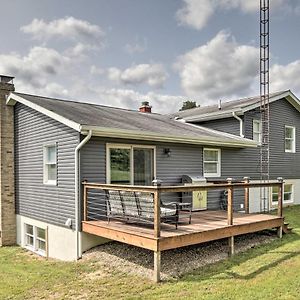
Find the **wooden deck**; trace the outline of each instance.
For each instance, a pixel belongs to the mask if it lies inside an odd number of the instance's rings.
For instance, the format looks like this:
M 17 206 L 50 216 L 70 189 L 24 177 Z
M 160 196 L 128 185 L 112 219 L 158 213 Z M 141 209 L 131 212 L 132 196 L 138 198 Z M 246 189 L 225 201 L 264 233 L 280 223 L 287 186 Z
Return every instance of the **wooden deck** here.
M 227 212 L 223 211 L 201 211 L 192 213 L 192 224 L 188 224 L 185 213 L 181 212 L 180 217 L 181 222 L 176 230 L 174 225 L 161 224 L 161 228 L 160 237 L 156 238 L 154 236 L 153 226 L 148 226 L 113 220 L 108 223 L 107 221 L 82 221 L 82 231 L 88 233 L 129 244 L 154 251 L 162 251 L 215 240 L 273 228 L 278 228 L 283 225 L 283 218 L 275 215 L 234 213 L 233 216 L 233 225 L 228 225 Z

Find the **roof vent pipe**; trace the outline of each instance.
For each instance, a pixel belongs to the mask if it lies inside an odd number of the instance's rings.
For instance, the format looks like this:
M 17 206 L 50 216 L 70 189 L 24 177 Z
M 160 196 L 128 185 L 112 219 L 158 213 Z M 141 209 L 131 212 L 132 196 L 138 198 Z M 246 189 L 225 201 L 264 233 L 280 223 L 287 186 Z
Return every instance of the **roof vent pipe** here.
M 221 110 L 222 106 L 222 100 L 220 98 L 218 105 L 218 109 Z

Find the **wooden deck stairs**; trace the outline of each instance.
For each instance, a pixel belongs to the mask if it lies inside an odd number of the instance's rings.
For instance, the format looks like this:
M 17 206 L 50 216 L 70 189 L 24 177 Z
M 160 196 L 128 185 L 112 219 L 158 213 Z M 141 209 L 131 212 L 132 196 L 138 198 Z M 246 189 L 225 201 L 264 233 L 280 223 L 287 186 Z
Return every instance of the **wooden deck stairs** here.
M 285 221 L 282 229 L 284 234 L 287 234 L 292 232 L 293 228 L 291 227 L 289 227 L 289 223 L 286 222 Z

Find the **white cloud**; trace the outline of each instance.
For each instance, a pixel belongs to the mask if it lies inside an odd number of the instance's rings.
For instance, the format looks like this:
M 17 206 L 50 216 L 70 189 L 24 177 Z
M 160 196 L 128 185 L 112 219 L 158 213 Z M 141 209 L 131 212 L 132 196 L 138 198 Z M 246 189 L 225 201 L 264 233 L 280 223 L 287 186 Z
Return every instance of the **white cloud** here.
M 132 89 L 127 89 L 109 88 L 90 82 L 88 78 L 74 75 L 74 69 L 78 66 L 78 62 L 71 59 L 59 53 L 53 49 L 42 47 L 33 47 L 26 55 L 22 56 L 16 53 L 12 53 L 4 55 L 0 55 L 0 74 L 7 74 L 15 76 L 15 84 L 17 91 L 22 92 L 60 98 L 71 98 L 80 101 L 93 100 L 100 104 L 104 104 L 112 106 L 137 109 L 143 100 L 150 101 L 154 111 L 164 113 L 177 111 L 185 98 L 178 96 L 160 94 L 151 92 L 143 94 Z M 94 66 L 90 67 L 90 73 L 100 75 L 106 71 Z
M 87 21 L 74 18 L 75 17 L 67 17 L 58 19 L 51 21 L 47 23 L 42 19 L 35 19 L 29 24 L 21 27 L 21 31 L 28 34 L 31 34 L 33 38 L 39 40 L 43 41 L 47 41 L 54 38 L 62 38 L 66 40 L 71 40 L 77 42 L 88 42 L 89 44 L 98 45 L 102 44 L 104 35 L 105 35 L 104 31 L 97 25 L 92 24 Z
M 135 85 L 146 84 L 154 88 L 162 88 L 168 76 L 162 64 L 138 64 L 124 70 L 114 67 L 107 70 L 107 75 L 110 80 L 121 83 L 127 85 Z
M 95 97 L 99 103 L 107 105 L 112 105 L 118 107 L 134 109 L 138 109 L 143 101 L 149 101 L 153 108 L 151 111 L 164 114 L 173 112 L 178 111 L 184 101 L 188 100 L 186 97 L 155 93 L 151 92 L 145 93 L 141 93 L 131 89 L 118 89 L 114 88 L 110 89 L 103 87 L 90 87 L 91 97 Z
M 243 94 L 250 90 L 254 79 L 258 72 L 259 64 L 259 50 L 253 46 L 243 45 L 239 45 L 229 33 L 221 31 L 210 41 L 206 44 L 190 51 L 179 57 L 176 66 L 175 66 L 180 75 L 182 88 L 188 96 L 201 98 L 202 100 L 214 100 L 228 96 Z
M 294 92 L 296 93 L 300 93 L 300 60 L 296 60 L 296 61 L 290 63 L 286 65 L 282 65 L 276 64 L 271 67 L 270 72 L 270 87 L 272 91 L 277 91 L 290 89 Z
M 18 90 L 24 92 L 38 93 L 45 92 L 46 95 L 56 96 L 59 94 L 66 94 L 67 90 L 60 85 L 53 82 L 58 78 L 60 78 L 69 74 L 72 64 L 69 58 L 59 53 L 53 49 L 42 47 L 32 47 L 24 57 L 16 53 L 4 54 L 0 55 L 0 73 L 5 74 L 11 74 L 16 77 L 15 82 Z
M 147 39 L 144 38 L 141 42 L 138 38 L 136 38 L 134 43 L 128 43 L 124 46 L 124 50 L 128 53 L 132 55 L 138 53 L 142 53 L 146 51 L 147 47 Z
M 186 25 L 195 29 L 201 30 L 206 24 L 214 12 L 214 1 L 208 0 L 184 0 L 184 6 L 180 9 L 177 11 L 176 15 L 178 22 L 179 20 L 180 25 Z
M 176 17 L 180 25 L 183 25 L 199 30 L 203 29 L 207 24 L 211 17 L 219 10 L 228 10 L 237 9 L 245 13 L 258 13 L 259 9 L 260 1 L 258 0 L 183 0 L 183 6 L 176 12 Z M 271 0 L 270 7 L 271 11 L 279 9 L 283 11 L 291 11 L 292 1 L 290 0 Z
M 0 55 L 0 73 L 13 74 L 17 78 L 21 80 L 27 81 L 31 85 L 37 87 L 43 85 L 47 81 L 46 77 L 56 76 L 59 73 L 64 71 L 70 63 L 69 58 L 62 55 L 53 49 L 42 47 L 34 47 L 30 49 L 27 55 L 23 56 L 23 57 L 18 54 L 14 53 L 8 54 L 4 54 Z
M 90 74 L 95 75 L 103 75 L 105 72 L 105 70 L 101 68 L 97 67 L 94 65 L 93 64 L 90 68 Z

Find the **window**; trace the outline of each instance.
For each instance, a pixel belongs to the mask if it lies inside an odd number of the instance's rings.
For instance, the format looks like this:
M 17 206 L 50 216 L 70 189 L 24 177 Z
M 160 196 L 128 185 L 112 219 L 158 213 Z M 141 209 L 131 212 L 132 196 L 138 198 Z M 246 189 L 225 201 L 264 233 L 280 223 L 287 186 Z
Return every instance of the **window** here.
M 293 185 L 291 184 L 285 184 L 284 189 L 284 194 L 283 201 L 286 202 L 293 202 Z
M 221 150 L 219 149 L 214 149 L 204 148 L 203 153 L 203 173 L 205 177 L 217 177 L 221 176 Z
M 36 227 L 36 247 L 37 251 L 44 252 L 45 252 L 46 248 L 46 244 L 45 229 L 43 229 Z
M 292 203 L 293 201 L 293 185 L 291 184 L 284 184 L 283 201 L 283 203 Z M 272 204 L 277 204 L 278 202 L 278 198 L 279 186 L 278 188 L 277 186 L 272 188 Z
M 260 120 L 253 120 L 253 140 L 259 143 L 260 145 L 262 141 L 262 124 Z
M 25 246 L 29 249 L 34 251 L 41 255 L 45 255 L 46 251 L 46 233 L 45 229 L 40 228 L 32 225 L 26 224 L 25 225 Z
M 44 184 L 55 185 L 56 185 L 57 181 L 57 154 L 56 156 L 57 149 L 56 145 L 51 145 L 49 146 L 45 146 L 44 149 Z
M 30 247 L 34 247 L 34 229 L 32 225 L 25 224 L 25 246 Z
M 107 144 L 107 179 L 108 183 L 115 184 L 123 184 L 146 185 L 152 185 L 152 181 L 155 176 L 155 147 L 150 146 L 126 145 L 115 145 Z
M 295 127 L 287 126 L 285 126 L 285 152 L 295 152 L 296 149 L 295 144 Z

